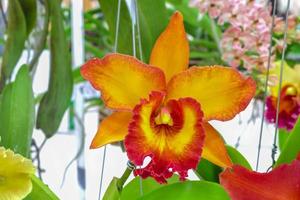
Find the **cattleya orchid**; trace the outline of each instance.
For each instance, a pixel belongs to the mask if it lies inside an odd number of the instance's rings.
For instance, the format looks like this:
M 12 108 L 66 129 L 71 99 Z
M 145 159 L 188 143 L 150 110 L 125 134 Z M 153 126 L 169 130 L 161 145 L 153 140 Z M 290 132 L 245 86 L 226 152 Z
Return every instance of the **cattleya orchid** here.
M 300 65 L 297 65 L 292 68 L 288 65 L 284 63 L 282 84 L 280 96 L 278 97 L 278 91 L 279 85 L 278 80 L 276 84 L 271 87 L 271 95 L 267 97 L 266 104 L 267 107 L 266 112 L 266 117 L 267 121 L 271 123 L 275 123 L 276 119 L 277 102 L 278 98 L 280 98 L 279 114 L 278 123 L 278 127 L 287 129 L 288 131 L 292 130 L 300 114 Z M 277 62 L 275 68 L 269 72 L 270 74 L 279 77 L 280 73 L 280 62 Z
M 24 198 L 32 191 L 31 175 L 34 175 L 35 171 L 35 168 L 30 160 L 18 154 L 15 154 L 13 151 L 5 149 L 4 147 L 0 147 L 0 200 L 19 200 Z
M 235 115 L 246 108 L 255 93 L 255 82 L 250 78 L 245 78 L 235 69 L 221 66 L 195 67 L 188 68 L 189 58 L 189 47 L 183 23 L 183 16 L 177 11 L 172 17 L 167 27 L 157 40 L 152 50 L 149 66 L 133 57 L 116 53 L 108 55 L 101 59 L 95 58 L 90 60 L 82 67 L 81 72 L 84 78 L 90 81 L 94 88 L 101 91 L 102 98 L 108 108 L 112 108 L 115 112 L 101 122 L 98 131 L 91 144 L 91 148 L 97 148 L 110 143 L 124 140 L 126 151 L 129 158 L 135 165 L 142 166 L 146 157 L 150 157 L 152 161 L 144 167 L 137 169 L 133 173 L 144 178 L 151 176 L 161 183 L 165 183 L 167 178 L 171 177 L 173 173 L 177 172 L 182 180 L 186 179 L 188 170 L 196 168 L 201 155 L 208 160 L 222 167 L 231 167 L 232 163 L 227 153 L 223 140 L 216 130 L 207 121 L 216 120 L 224 121 L 232 119 Z
M 226 170 L 220 174 L 220 182 L 229 194 L 232 200 L 296 200 L 300 200 L 300 153 L 298 158 L 290 164 L 283 164 L 275 168 L 271 171 L 267 173 L 260 173 L 249 170 L 241 166 L 235 165 L 231 168 Z

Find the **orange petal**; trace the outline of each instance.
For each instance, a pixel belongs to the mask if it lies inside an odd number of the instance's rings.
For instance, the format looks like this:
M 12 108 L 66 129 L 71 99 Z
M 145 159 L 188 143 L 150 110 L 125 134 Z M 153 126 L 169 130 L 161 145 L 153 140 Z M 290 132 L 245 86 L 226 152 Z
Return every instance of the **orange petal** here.
M 158 68 L 146 65 L 133 57 L 119 54 L 109 54 L 102 59 L 95 58 L 88 61 L 81 69 L 81 73 L 84 78 L 90 81 L 94 88 L 101 91 L 102 97 L 107 107 L 114 109 L 121 109 L 130 110 L 137 104 L 138 104 L 141 98 L 147 98 L 149 94 L 152 90 L 165 90 L 165 78 L 163 72 Z
M 246 108 L 252 98 L 255 94 L 256 85 L 253 79 L 244 77 L 236 69 L 219 66 L 211 66 L 209 67 L 193 67 L 174 76 L 167 85 L 167 92 L 168 94 L 167 99 L 175 99 L 187 97 L 191 97 L 197 100 L 201 105 L 204 114 L 205 120 L 210 120 L 214 119 L 224 121 L 232 119 L 237 114 Z
M 287 164 L 282 165 L 274 169 L 268 173 L 260 173 L 249 170 L 240 166 L 235 166 L 231 169 L 229 168 L 224 171 L 220 176 L 220 182 L 229 194 L 232 200 L 300 200 L 300 160 L 296 160 L 291 164 L 287 165 Z
M 224 141 L 220 134 L 219 134 L 217 130 L 208 123 L 203 123 L 203 128 L 204 126 L 206 136 L 202 154 L 202 157 L 219 166 L 225 168 L 227 167 L 231 167 L 233 164 L 227 152 Z
M 155 44 L 152 51 L 150 58 L 150 64 L 161 68 L 164 72 L 166 76 L 166 80 L 169 81 L 173 75 L 184 70 L 188 67 L 189 59 L 189 45 L 184 27 L 182 14 L 179 12 L 175 12 L 170 21 L 167 27 L 164 32 L 160 35 Z
M 99 148 L 107 144 L 109 144 L 115 142 L 121 141 L 124 139 L 128 132 L 128 126 L 130 121 L 132 117 L 132 113 L 128 112 L 115 112 L 103 120 L 100 124 L 98 128 L 98 130 L 95 136 L 92 141 L 90 148 L 92 149 Z
M 177 100 L 170 100 L 162 110 L 161 105 L 164 99 L 164 95 L 160 93 L 151 93 L 149 100 L 143 100 L 139 105 L 135 107 L 133 119 L 129 126 L 129 132 L 125 139 L 125 145 L 129 159 L 136 165 L 142 165 L 145 157 L 150 156 L 152 161 L 144 168 L 135 170 L 135 174 L 144 178 L 151 176 L 161 183 L 165 183 L 167 178 L 171 177 L 174 172 L 178 172 L 182 181 L 187 175 L 187 170 L 196 168 L 201 154 L 205 135 L 202 126 L 202 112 L 199 103 L 190 98 L 186 98 Z M 161 111 L 163 114 L 170 113 L 168 121 L 168 117 L 164 117 L 162 121 L 155 119 L 160 116 Z

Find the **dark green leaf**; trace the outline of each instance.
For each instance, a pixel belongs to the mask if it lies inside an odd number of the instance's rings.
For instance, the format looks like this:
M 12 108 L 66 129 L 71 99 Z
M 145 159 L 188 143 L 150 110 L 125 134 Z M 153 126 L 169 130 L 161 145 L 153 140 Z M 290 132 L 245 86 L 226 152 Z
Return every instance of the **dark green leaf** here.
M 157 200 L 159 199 L 178 200 L 230 200 L 229 196 L 221 186 L 215 183 L 203 181 L 186 181 L 184 182 L 176 183 L 169 185 L 164 186 L 152 192 L 147 194 L 139 199 L 140 200 Z
M 48 186 L 43 183 L 40 179 L 35 176 L 32 176 L 32 189 L 31 193 L 23 200 L 59 200 L 59 198 L 50 190 Z
M 289 136 L 280 154 L 278 159 L 275 164 L 274 167 L 276 167 L 281 164 L 288 163 L 290 163 L 296 158 L 300 151 L 300 119 L 299 117 L 297 123 L 294 128 L 289 134 Z
M 136 177 L 126 185 L 123 189 L 121 195 L 121 200 L 133 200 L 138 198 L 141 196 L 140 189 L 140 177 Z M 146 195 L 151 192 L 155 190 L 164 186 L 164 185 L 157 183 L 154 179 L 150 178 L 148 178 L 142 180 L 143 192 L 144 195 Z M 173 177 L 169 179 L 168 178 L 168 183 L 173 183 L 178 182 L 179 178 L 177 175 L 173 175 Z
M 127 6 L 125 0 L 121 0 L 120 19 L 119 23 L 118 42 L 117 52 L 126 54 L 131 55 L 132 55 L 132 29 L 131 20 Z M 105 18 L 108 23 L 113 43 L 115 41 L 116 27 L 117 16 L 118 0 L 99 0 L 100 5 L 105 17 Z
M 143 61 L 148 62 L 151 52 L 152 48 L 154 45 L 156 40 L 166 27 L 168 23 L 168 18 L 166 9 L 165 5 L 165 1 L 160 0 L 153 3 L 153 0 L 141 0 L 137 1 L 138 12 L 139 22 L 141 34 L 141 43 L 143 55 Z
M 103 199 L 104 200 L 119 200 L 120 198 L 120 192 L 119 192 L 117 184 L 119 179 L 115 177 L 114 177 L 110 184 L 109 184 L 108 188 L 105 193 Z
M 24 45 L 26 38 L 26 24 L 24 15 L 22 9 L 18 0 L 10 0 L 8 6 L 8 20 L 7 39 L 4 48 L 4 53 L 2 63 L 0 86 L 0 92 L 3 87 L 7 79 L 9 79 L 23 51 Z
M 196 173 L 199 177 L 204 179 L 205 180 L 215 182 L 219 182 L 219 174 L 223 171 L 222 168 L 202 158 L 199 163 L 197 167 Z M 233 163 L 236 164 L 240 165 L 246 168 L 251 170 L 251 167 L 249 163 L 248 162 L 239 151 L 234 148 L 230 146 L 226 145 L 226 148 L 229 155 Z
M 23 12 L 25 16 L 26 23 L 26 27 L 27 35 L 29 35 L 32 30 L 35 26 L 37 17 L 37 1 L 35 0 L 19 0 L 19 2 L 22 8 Z
M 9 84 L 5 87 L 1 96 L 0 103 L 0 138 L 1 136 L 0 146 L 11 149 L 15 152 L 27 157 L 29 154 L 33 129 L 34 128 L 35 116 L 34 98 L 32 88 L 32 82 L 31 78 L 29 74 L 28 67 L 23 65 L 17 74 L 15 82 Z
M 61 14 L 60 0 L 48 0 L 48 4 L 50 9 L 50 20 L 51 24 L 50 41 L 50 54 L 51 64 L 50 79 L 47 93 L 46 93 L 41 101 L 38 112 L 37 124 L 37 128 L 42 129 L 48 139 L 50 137 L 57 131 L 63 116 L 70 103 L 72 92 L 73 83 L 72 79 L 71 60 L 67 41 L 66 36 L 64 30 L 62 12 Z

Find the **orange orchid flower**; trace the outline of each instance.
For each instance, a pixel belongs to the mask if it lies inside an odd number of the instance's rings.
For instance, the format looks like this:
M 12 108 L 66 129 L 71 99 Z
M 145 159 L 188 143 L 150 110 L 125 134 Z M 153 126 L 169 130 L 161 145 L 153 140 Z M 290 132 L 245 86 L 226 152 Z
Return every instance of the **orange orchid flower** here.
M 294 68 L 290 67 L 287 63 L 284 63 L 283 68 L 283 76 L 281 92 L 280 97 L 280 104 L 278 112 L 278 127 L 283 128 L 289 131 L 293 129 L 300 115 L 300 65 L 295 65 Z M 277 83 L 271 87 L 271 94 L 267 97 L 266 102 L 267 109 L 266 110 L 266 118 L 269 123 L 275 123 L 276 119 L 277 104 L 278 98 L 278 92 L 279 84 Z M 275 68 L 270 71 L 271 75 L 275 75 L 276 77 L 280 77 L 280 68 L 281 62 L 277 62 L 275 65 Z
M 235 165 L 230 170 L 229 168 L 220 174 L 220 182 L 229 194 L 232 200 L 296 200 L 300 200 L 300 153 L 298 158 L 290 164 L 284 164 L 279 166 L 275 168 L 271 171 L 267 173 L 260 173 L 248 170 L 240 166 Z
M 235 115 L 246 108 L 255 93 L 255 82 L 250 78 L 246 78 L 234 69 L 220 66 L 198 67 L 188 68 L 189 58 L 189 47 L 183 23 L 183 16 L 177 11 L 172 17 L 164 32 L 158 38 L 152 50 L 149 65 L 141 62 L 133 57 L 120 54 L 110 54 L 101 59 L 96 58 L 90 60 L 82 67 L 81 72 L 84 78 L 90 81 L 94 88 L 101 91 L 102 98 L 108 108 L 112 108 L 115 112 L 100 123 L 98 131 L 91 144 L 91 148 L 97 148 L 110 143 L 124 140 L 125 147 L 129 158 L 135 165 L 142 166 L 146 156 L 152 157 L 150 162 L 145 168 L 135 169 L 135 174 L 144 177 L 153 176 L 159 183 L 164 183 L 174 172 L 178 172 L 182 181 L 187 175 L 187 170 L 196 168 L 201 155 L 208 160 L 222 167 L 231 167 L 232 163 L 228 155 L 222 138 L 219 134 L 207 121 L 212 120 L 219 120 L 224 121 L 232 119 Z

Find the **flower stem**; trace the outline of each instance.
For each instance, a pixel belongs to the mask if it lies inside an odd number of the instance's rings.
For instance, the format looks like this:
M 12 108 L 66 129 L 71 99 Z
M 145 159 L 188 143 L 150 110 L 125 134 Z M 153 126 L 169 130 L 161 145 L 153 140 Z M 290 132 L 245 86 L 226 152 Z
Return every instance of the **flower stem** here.
M 125 183 L 130 175 L 132 171 L 133 170 L 127 167 L 122 176 L 120 176 L 122 177 L 118 179 L 117 184 L 118 190 L 120 191 L 122 190 Z

